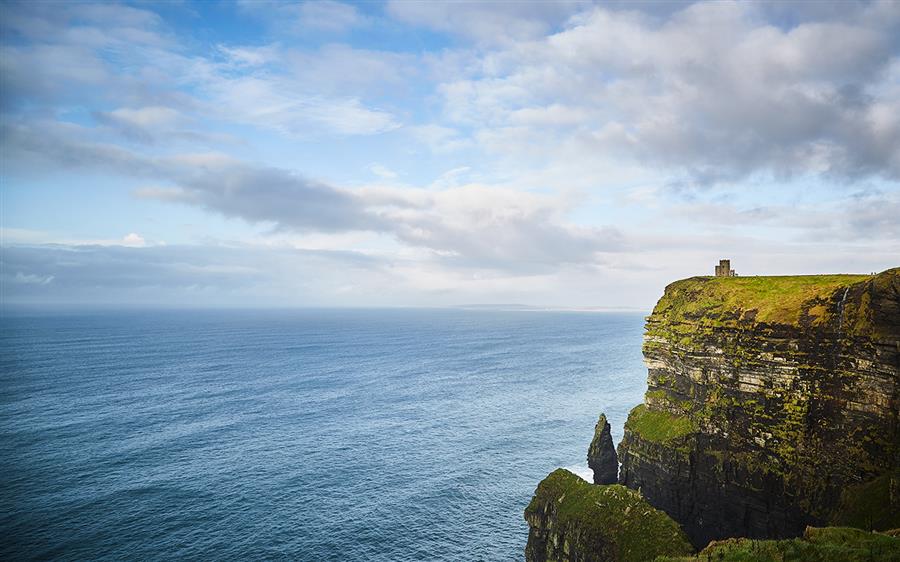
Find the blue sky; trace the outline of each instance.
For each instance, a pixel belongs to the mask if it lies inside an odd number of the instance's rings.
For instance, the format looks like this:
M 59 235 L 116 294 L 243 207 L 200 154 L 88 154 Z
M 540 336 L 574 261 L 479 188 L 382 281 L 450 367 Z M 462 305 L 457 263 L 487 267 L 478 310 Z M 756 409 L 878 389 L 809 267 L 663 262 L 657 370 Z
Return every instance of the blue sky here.
M 673 279 L 710 272 L 717 259 L 729 256 L 740 274 L 784 274 L 877 271 L 900 264 L 900 4 L 893 2 L 776 3 L 678 2 L 426 2 L 346 3 L 329 1 L 290 3 L 251 2 L 153 3 L 4 2 L 0 14 L 2 237 L 2 295 L 4 303 L 181 306 L 437 306 L 483 303 L 649 308 Z

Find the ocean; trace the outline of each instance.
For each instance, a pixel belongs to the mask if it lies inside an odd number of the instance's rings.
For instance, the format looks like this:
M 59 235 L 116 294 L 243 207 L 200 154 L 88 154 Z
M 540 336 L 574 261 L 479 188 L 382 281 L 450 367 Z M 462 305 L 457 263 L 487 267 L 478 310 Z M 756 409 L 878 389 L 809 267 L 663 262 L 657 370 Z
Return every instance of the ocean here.
M 395 561 L 521 561 L 528 531 L 522 515 L 539 481 L 555 468 L 565 467 L 589 478 L 585 457 L 598 414 L 606 411 L 617 443 L 629 409 L 641 401 L 647 375 L 640 356 L 643 314 L 474 310 L 306 310 L 272 311 L 138 311 L 5 313 L 0 322 L 0 558 L 7 560 L 98 560 L 247 559 Z

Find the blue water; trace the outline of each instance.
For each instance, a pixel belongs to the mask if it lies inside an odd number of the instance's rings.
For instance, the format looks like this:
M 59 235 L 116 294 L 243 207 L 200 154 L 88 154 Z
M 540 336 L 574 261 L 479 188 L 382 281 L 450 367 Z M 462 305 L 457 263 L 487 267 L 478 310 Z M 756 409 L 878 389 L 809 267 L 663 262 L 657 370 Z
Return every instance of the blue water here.
M 180 558 L 404 561 L 521 560 L 528 531 L 522 513 L 539 481 L 557 466 L 587 474 L 585 456 L 598 413 L 607 412 L 617 443 L 628 409 L 641 400 L 646 378 L 640 355 L 642 315 L 628 314 L 430 310 L 297 310 L 293 311 L 176 311 L 5 315 L 0 328 L 0 559 L 167 559 Z

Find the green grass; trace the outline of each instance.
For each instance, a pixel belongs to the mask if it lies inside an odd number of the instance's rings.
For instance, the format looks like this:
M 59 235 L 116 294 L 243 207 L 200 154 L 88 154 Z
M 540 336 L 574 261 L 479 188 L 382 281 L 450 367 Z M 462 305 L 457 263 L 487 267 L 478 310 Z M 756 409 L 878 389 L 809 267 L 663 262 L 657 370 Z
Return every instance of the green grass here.
M 581 553 L 581 559 L 606 559 L 600 553 L 619 562 L 643 562 L 661 555 L 689 555 L 693 550 L 681 528 L 664 512 L 654 509 L 635 491 L 619 485 L 592 485 L 565 469 L 557 469 L 540 483 L 532 500 L 525 512 L 526 519 L 530 521 L 548 511 L 556 514 L 552 527 L 553 531 L 563 536 L 575 553 Z M 587 551 L 597 556 L 593 558 L 586 556 Z
M 861 562 L 900 562 L 900 539 L 880 534 L 868 532 L 857 529 L 837 527 L 817 528 L 808 527 L 803 538 L 780 540 L 755 540 L 740 538 L 713 542 L 697 555 L 693 557 L 658 557 L 656 562 Z
M 649 410 L 645 404 L 640 404 L 631 410 L 626 423 L 626 428 L 637 434 L 644 440 L 659 443 L 666 443 L 685 436 L 696 431 L 696 427 L 689 417 L 674 415 L 667 412 Z
M 768 323 L 798 325 L 802 314 L 808 314 L 812 323 L 828 321 L 829 313 L 826 304 L 834 300 L 836 291 L 872 279 L 872 275 L 830 275 L 733 277 L 729 278 L 696 277 L 675 282 L 667 287 L 664 295 L 656 305 L 653 314 L 671 321 L 688 321 L 699 318 L 711 319 L 727 322 L 736 322 L 741 319 Z

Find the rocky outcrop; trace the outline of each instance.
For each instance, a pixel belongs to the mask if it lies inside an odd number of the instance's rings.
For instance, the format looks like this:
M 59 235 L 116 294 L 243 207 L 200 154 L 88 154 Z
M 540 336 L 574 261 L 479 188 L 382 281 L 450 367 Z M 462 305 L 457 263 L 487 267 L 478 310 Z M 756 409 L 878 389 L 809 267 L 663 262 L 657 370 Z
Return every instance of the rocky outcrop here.
M 689 555 L 692 551 L 686 536 L 677 524 L 666 514 L 652 507 L 636 492 L 620 485 L 601 486 L 590 484 L 569 471 L 558 468 L 540 483 L 524 515 L 530 529 L 525 554 L 526 562 L 645 562 L 661 555 L 680 556 Z
M 670 284 L 647 321 L 643 351 L 649 374 L 645 403 L 631 411 L 619 451 L 621 485 L 640 490 L 648 502 L 679 521 L 697 548 L 726 537 L 783 538 L 801 535 L 807 525 L 834 523 L 878 529 L 900 527 L 900 449 L 898 423 L 900 396 L 900 268 L 872 276 L 839 275 L 780 277 L 693 278 Z
M 593 484 L 607 485 L 617 483 L 619 466 L 617 455 L 610 431 L 610 425 L 607 420 L 605 414 L 601 414 L 595 428 L 594 436 L 589 448 L 587 458 L 589 468 L 593 471 Z

